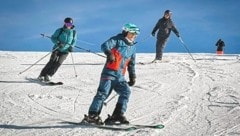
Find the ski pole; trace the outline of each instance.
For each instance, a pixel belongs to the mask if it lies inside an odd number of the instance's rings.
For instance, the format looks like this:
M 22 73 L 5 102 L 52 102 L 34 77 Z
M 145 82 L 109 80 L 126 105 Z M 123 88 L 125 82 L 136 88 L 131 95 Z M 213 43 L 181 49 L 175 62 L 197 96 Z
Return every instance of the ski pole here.
M 76 48 L 89 52 L 102 57 L 106 58 L 106 56 L 99 54 L 88 49 L 85 49 L 77 46 L 73 46 Z M 42 35 L 44 37 L 51 38 L 51 37 L 44 34 L 39 34 Z
M 70 53 L 71 55 L 73 66 L 75 74 L 75 77 L 77 77 L 77 74 L 74 61 L 72 53 Z
M 196 61 L 193 57 L 186 45 L 183 41 L 181 37 L 178 38 L 187 51 L 191 57 L 194 61 L 195 63 Z
M 143 39 L 139 41 L 134 43 L 135 44 L 139 43 L 140 42 L 141 43 L 147 40 L 152 36 L 150 35 L 148 36 L 147 36 Z
M 59 48 L 60 47 L 56 47 L 52 52 L 50 52 L 37 61 L 33 64 L 18 74 L 21 74 L 25 72 L 35 65 L 39 62 L 46 57 Z
M 99 54 L 95 52 L 90 51 L 92 50 L 85 49 L 77 46 L 73 46 L 76 48 L 89 52 L 102 57 L 106 58 L 106 56 Z
M 76 40 L 82 43 L 88 44 L 89 45 L 93 45 L 91 46 L 95 45 L 96 45 L 96 44 L 85 41 L 81 40 Z
M 108 103 L 115 98 L 118 94 L 117 93 L 113 96 L 107 101 L 103 103 L 105 107 L 106 106 L 107 106 Z
M 40 34 L 42 37 L 46 37 L 51 39 L 51 37 L 44 34 Z
M 76 40 L 82 43 L 84 43 L 90 45 L 97 45 L 93 43 L 92 43 L 82 40 Z M 44 37 L 46 37 L 50 38 L 51 37 L 44 34 L 40 34 Z

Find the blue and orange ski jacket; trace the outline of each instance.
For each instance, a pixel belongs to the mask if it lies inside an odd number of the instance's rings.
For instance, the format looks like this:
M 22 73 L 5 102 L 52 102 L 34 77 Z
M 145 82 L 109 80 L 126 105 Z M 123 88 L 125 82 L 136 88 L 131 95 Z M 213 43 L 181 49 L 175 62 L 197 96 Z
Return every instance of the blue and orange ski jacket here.
M 103 78 L 122 81 L 126 81 L 124 76 L 125 76 L 126 69 L 127 71 L 128 69 L 129 77 L 136 77 L 135 68 L 136 50 L 136 46 L 133 44 L 129 43 L 123 35 L 124 34 L 119 34 L 113 37 L 112 37 L 101 45 L 101 48 L 103 52 L 107 55 L 108 52 L 110 52 L 113 54 L 114 54 L 116 61 L 112 62 L 113 63 L 106 61 L 104 68 L 103 68 L 101 77 L 103 80 Z

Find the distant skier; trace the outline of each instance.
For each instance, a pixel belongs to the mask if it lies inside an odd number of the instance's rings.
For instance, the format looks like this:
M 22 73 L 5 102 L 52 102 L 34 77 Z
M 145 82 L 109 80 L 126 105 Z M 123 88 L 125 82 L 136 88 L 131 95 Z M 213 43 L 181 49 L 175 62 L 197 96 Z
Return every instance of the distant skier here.
M 152 36 L 155 36 L 156 31 L 158 31 L 157 35 L 156 48 L 156 54 L 155 59 L 151 62 L 160 62 L 162 61 L 162 57 L 163 51 L 166 45 L 168 38 L 170 35 L 171 31 L 172 31 L 177 35 L 175 36 L 180 37 L 179 33 L 172 20 L 171 19 L 172 12 L 170 10 L 166 10 L 163 17 L 159 19 L 152 31 Z
M 51 56 L 49 61 L 42 70 L 38 78 L 40 81 L 44 81 L 46 82 L 50 81 L 50 79 L 49 77 L 53 76 L 58 69 L 61 65 L 68 55 L 68 53 L 73 51 L 73 46 L 76 44 L 77 38 L 76 30 L 74 28 L 75 26 L 73 24 L 73 19 L 69 17 L 68 17 L 64 19 L 64 26 L 60 28 L 57 29 L 51 37 L 52 42 L 55 44 L 53 48 Z
M 136 47 L 134 43 L 136 37 L 140 32 L 139 28 L 135 24 L 128 23 L 123 26 L 122 33 L 112 37 L 101 45 L 102 51 L 107 55 L 107 59 L 102 72 L 98 89 L 96 94 L 91 104 L 87 115 L 84 116 L 83 122 L 93 123 L 101 125 L 105 123 L 106 124 L 113 124 L 119 122 L 122 124 L 129 124 L 129 122 L 124 115 L 127 109 L 127 105 L 131 92 L 129 86 L 134 86 L 136 77 L 135 71 L 135 67 Z M 104 102 L 108 97 L 111 93 L 114 89 L 119 95 L 119 97 L 114 111 L 113 112 L 112 116 L 110 116 L 103 122 L 100 115 L 102 108 Z M 129 82 L 127 82 L 124 76 L 126 70 L 128 70 L 129 78 Z
M 220 39 L 219 39 L 216 44 L 217 48 L 217 49 L 216 53 L 220 55 L 223 54 L 224 54 L 223 48 L 225 45 L 224 41 L 223 41 Z

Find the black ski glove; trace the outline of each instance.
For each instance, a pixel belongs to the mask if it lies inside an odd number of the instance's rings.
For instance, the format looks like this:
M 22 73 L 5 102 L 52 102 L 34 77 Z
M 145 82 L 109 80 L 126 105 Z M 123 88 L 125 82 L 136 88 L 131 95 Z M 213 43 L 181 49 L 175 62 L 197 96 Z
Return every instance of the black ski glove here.
M 155 34 L 153 31 L 151 34 L 154 38 Z
M 107 61 L 111 63 L 115 61 L 115 58 L 114 54 L 110 53 L 112 52 L 107 52 L 105 53 L 107 56 Z
M 136 76 L 134 75 L 130 75 L 129 78 L 129 83 L 128 81 L 129 86 L 133 86 L 135 84 L 136 80 Z
M 59 40 L 57 43 L 57 44 L 59 48 L 63 48 L 64 47 L 64 43 L 60 42 Z
M 179 39 L 180 35 L 179 32 L 178 34 L 177 32 L 176 35 Z
M 73 47 L 71 45 L 68 49 L 69 52 L 73 52 Z

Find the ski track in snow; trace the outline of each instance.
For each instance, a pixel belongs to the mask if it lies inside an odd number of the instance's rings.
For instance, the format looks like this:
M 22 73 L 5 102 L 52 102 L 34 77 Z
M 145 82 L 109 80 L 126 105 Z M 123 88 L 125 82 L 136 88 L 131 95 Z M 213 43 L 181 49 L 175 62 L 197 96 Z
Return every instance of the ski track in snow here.
M 240 76 L 239 70 L 240 66 L 239 60 L 234 56 L 215 56 L 211 54 L 193 54 L 197 62 L 192 61 L 188 54 L 168 53 L 164 54 L 164 58 L 171 61 L 167 63 L 142 64 L 136 64 L 137 78 L 136 86 L 131 87 L 132 92 L 126 114 L 127 118 L 134 124 L 164 124 L 166 128 L 159 130 L 146 128 L 127 132 L 103 130 L 90 127 L 83 127 L 59 123 L 63 121 L 70 121 L 79 122 L 87 112 L 91 102 L 96 92 L 99 82 L 100 75 L 105 59 L 89 53 L 73 53 L 78 77 L 76 78 L 74 72 L 70 55 L 66 60 L 57 73 L 53 77 L 52 81 L 63 81 L 65 85 L 59 86 L 45 86 L 26 79 L 31 78 L 36 78 L 43 67 L 50 57 L 48 57 L 21 75 L 19 73 L 41 58 L 46 53 L 26 52 L 6 52 L 2 51 L 0 54 L 0 73 L 1 79 L 0 84 L 0 105 L 1 109 L 0 114 L 0 135 L 15 135 L 19 136 L 28 135 L 32 136 L 39 135 L 85 135 L 97 136 L 101 135 L 114 136 L 112 135 L 125 136 L 131 135 L 138 136 L 144 136 L 148 135 L 155 136 L 179 136 L 183 135 L 187 136 L 216 135 L 228 135 L 235 136 L 240 135 Z M 117 101 L 116 97 L 103 108 L 101 116 L 104 120 L 108 114 L 111 114 Z M 137 54 L 137 61 L 144 62 L 149 62 L 154 58 L 154 54 Z M 109 99 L 115 95 L 114 91 L 109 97 Z

